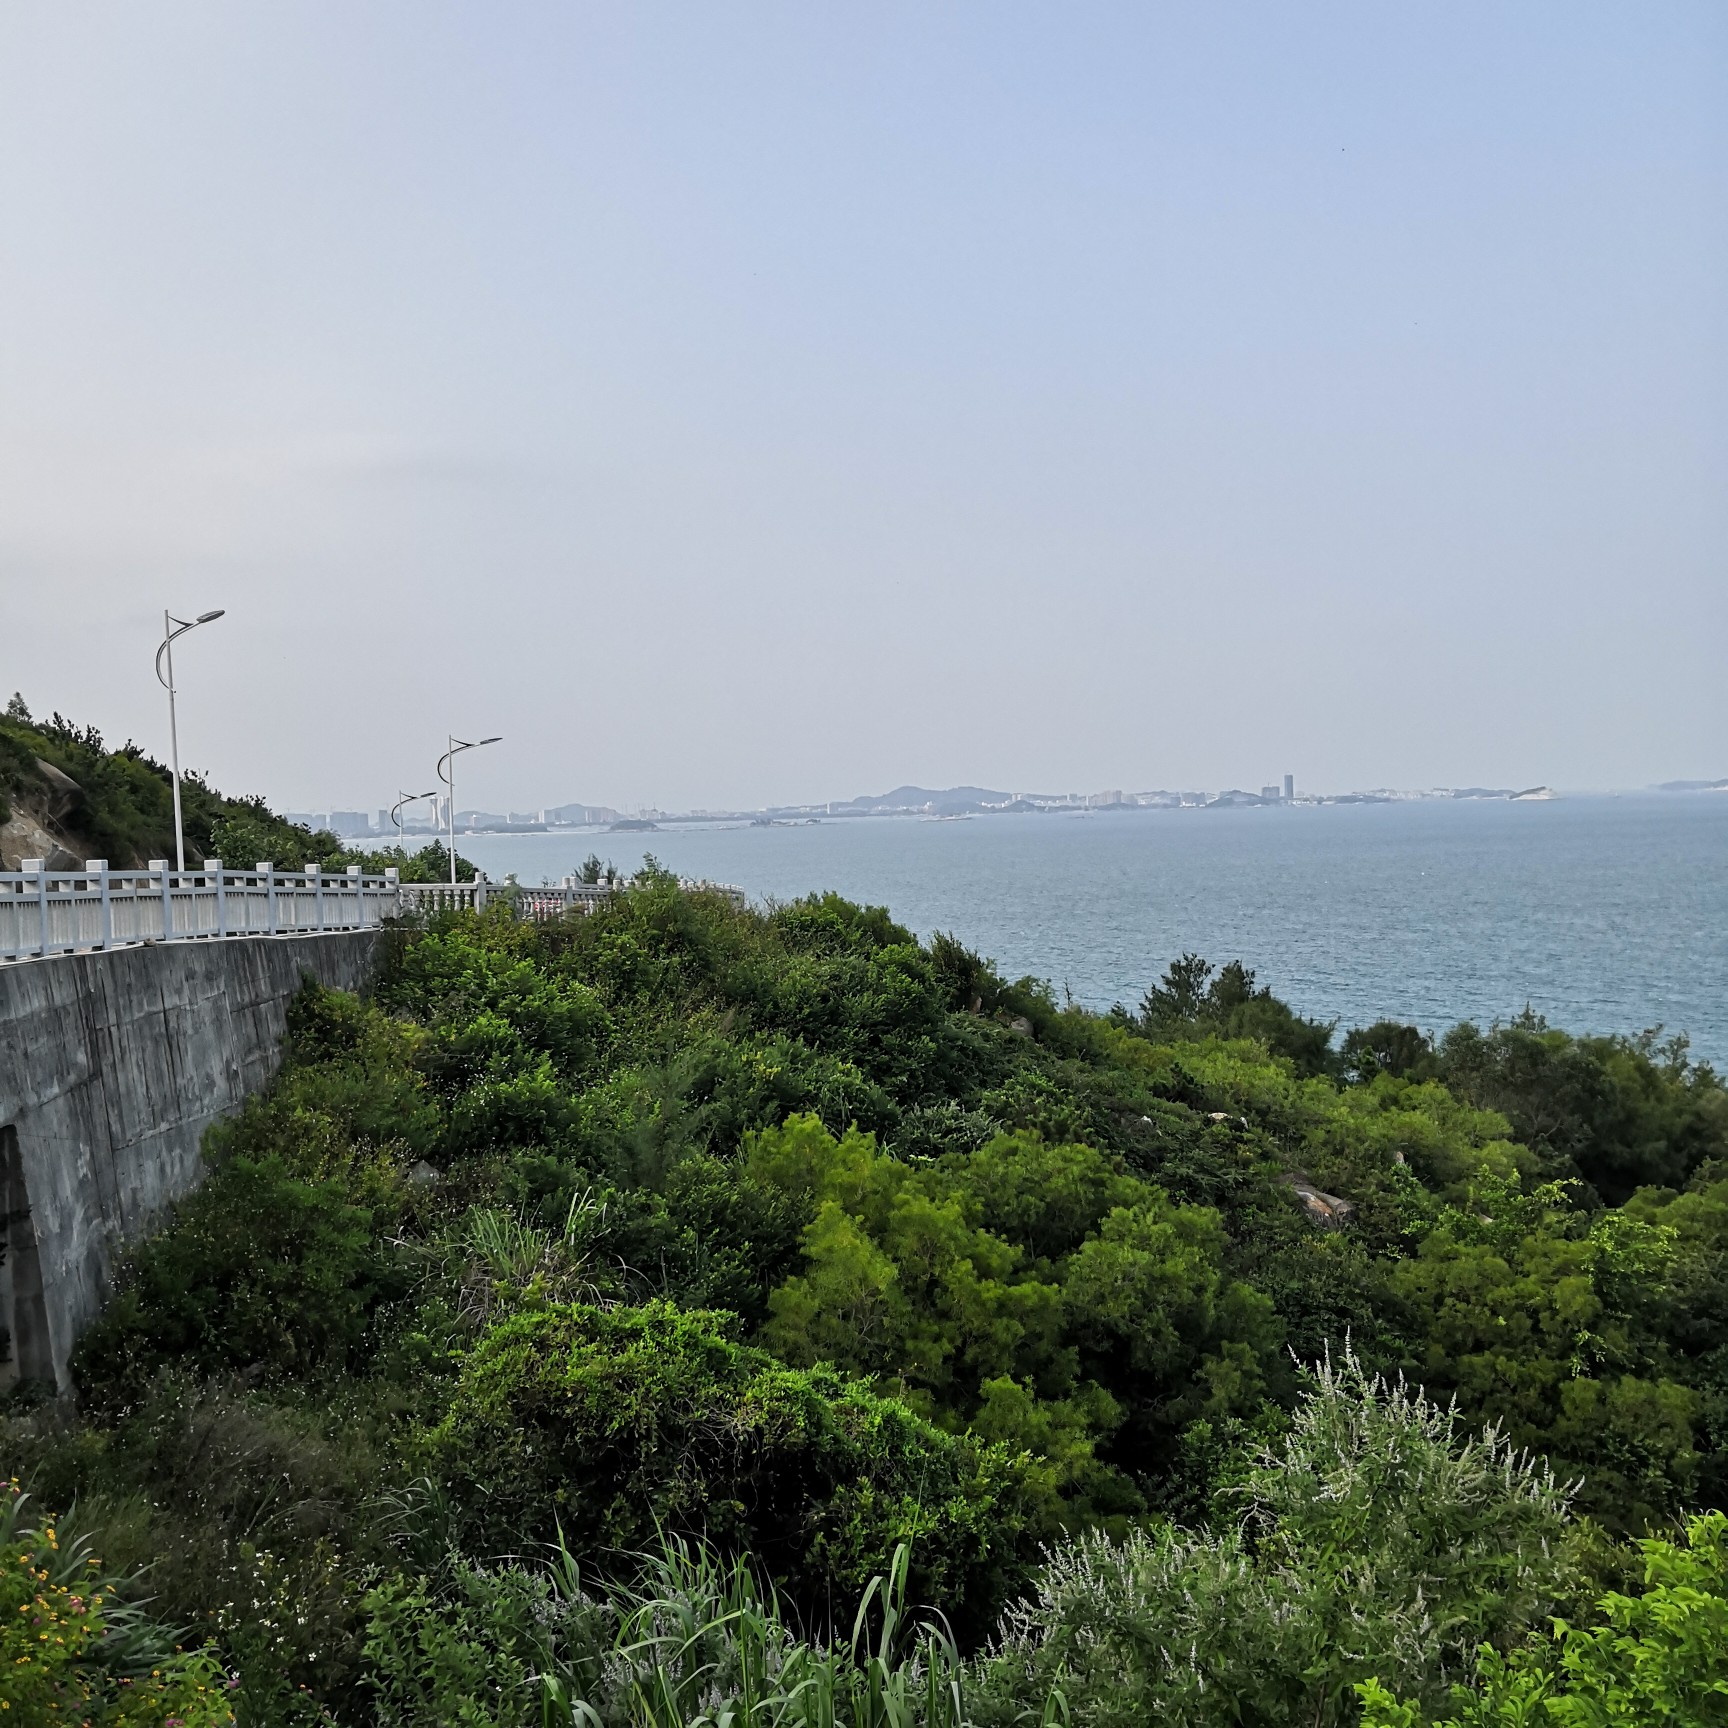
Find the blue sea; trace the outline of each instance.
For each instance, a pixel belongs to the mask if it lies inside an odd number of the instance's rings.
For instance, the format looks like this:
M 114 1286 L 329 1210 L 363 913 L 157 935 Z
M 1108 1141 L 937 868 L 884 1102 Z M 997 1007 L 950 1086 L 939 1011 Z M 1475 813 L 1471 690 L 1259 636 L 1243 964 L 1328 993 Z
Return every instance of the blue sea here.
M 829 889 L 888 909 L 920 935 L 949 930 L 1015 977 L 1030 973 L 1091 1008 L 1135 1003 L 1175 956 L 1191 949 L 1218 963 L 1237 957 L 1299 1011 L 1347 1026 L 1392 1016 L 1437 1032 L 1464 1018 L 1484 1023 L 1530 1008 L 1575 1032 L 1637 1032 L 1658 1025 L 1690 1035 L 1695 1056 L 1728 1070 L 1728 795 L 1646 795 L 1544 801 L 1405 801 L 1381 804 L 983 816 L 958 820 L 837 819 L 801 826 L 675 825 L 647 835 L 582 831 L 463 837 L 459 848 L 495 879 L 557 880 L 591 851 L 633 870 L 647 851 L 676 873 L 738 884 L 759 901 Z

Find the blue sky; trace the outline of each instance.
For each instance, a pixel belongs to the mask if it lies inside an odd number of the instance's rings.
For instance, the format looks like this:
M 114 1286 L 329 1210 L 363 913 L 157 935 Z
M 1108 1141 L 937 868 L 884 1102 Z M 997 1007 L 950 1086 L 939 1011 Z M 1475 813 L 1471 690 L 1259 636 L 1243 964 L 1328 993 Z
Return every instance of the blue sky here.
M 1033 787 L 1253 786 L 1291 770 L 1310 788 L 1475 783 L 1622 786 L 1728 770 L 1728 13 L 1719 5 L 746 6 L 350 4 L 87 5 L 36 0 L 0 12 L 0 684 L 162 750 L 165 722 L 149 665 L 161 606 L 229 611 L 181 656 L 187 760 L 286 805 L 375 804 L 426 779 L 444 732 L 507 734 L 464 782 L 489 807 L 578 799 L 683 807 L 840 796 L 906 781 Z

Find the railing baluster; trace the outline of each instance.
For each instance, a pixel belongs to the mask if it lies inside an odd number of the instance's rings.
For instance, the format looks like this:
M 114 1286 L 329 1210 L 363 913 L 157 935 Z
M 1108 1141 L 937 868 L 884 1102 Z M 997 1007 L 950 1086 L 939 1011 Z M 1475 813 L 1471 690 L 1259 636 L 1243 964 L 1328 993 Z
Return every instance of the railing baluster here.
M 112 943 L 112 916 L 108 862 L 105 858 L 86 860 L 85 867 L 87 873 L 97 876 L 100 897 L 101 937 L 98 946 L 105 951 Z
M 168 861 L 164 859 L 153 859 L 148 861 L 148 870 L 160 875 L 160 893 L 162 924 L 161 940 L 167 941 L 173 938 L 172 917 L 172 903 Z
M 47 955 L 48 924 L 47 903 L 47 880 L 44 859 L 24 859 L 21 866 L 23 875 L 33 874 L 37 877 L 38 929 L 37 954 Z

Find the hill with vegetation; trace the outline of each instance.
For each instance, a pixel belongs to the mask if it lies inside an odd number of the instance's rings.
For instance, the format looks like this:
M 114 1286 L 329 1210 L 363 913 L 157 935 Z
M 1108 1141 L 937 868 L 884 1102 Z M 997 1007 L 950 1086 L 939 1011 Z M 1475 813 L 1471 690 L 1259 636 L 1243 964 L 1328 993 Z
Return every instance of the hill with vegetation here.
M 502 907 L 396 931 L 366 1000 L 309 987 L 296 1004 L 280 1079 L 208 1140 L 209 1178 L 131 1263 L 76 1357 L 77 1407 L 19 1388 L 1 1412 L 0 1692 L 49 1721 L 361 1725 L 791 1723 L 1545 1724 L 1728 1721 L 1728 1091 L 1674 1039 L 1574 1037 L 1529 1017 L 1431 1039 L 1391 1022 L 1332 1036 L 1233 965 L 1181 958 L 1135 1008 L 1090 1015 L 939 936 L 922 944 L 884 912 L 827 896 L 747 911 L 649 870 L 594 916 L 530 926 Z M 97 744 L 12 721 L 14 738 L 107 798 Z
M 143 869 L 151 859 L 175 857 L 171 774 L 132 742 L 111 750 L 95 727 L 79 727 L 56 713 L 46 722 L 34 720 L 21 696 L 14 693 L 0 719 L 0 869 L 15 870 L 26 857 L 43 859 L 49 869 L 72 870 L 99 856 L 116 869 Z M 312 863 L 337 871 L 357 862 L 370 872 L 398 866 L 405 880 L 441 881 L 448 875 L 449 853 L 436 843 L 411 853 L 399 848 L 355 850 L 329 831 L 315 831 L 274 814 L 260 797 L 225 797 L 196 772 L 181 774 L 182 818 L 188 864 L 193 869 L 205 858 L 221 858 L 228 867 L 247 869 L 261 860 L 296 869 Z M 458 874 L 471 880 L 473 868 L 461 860 Z

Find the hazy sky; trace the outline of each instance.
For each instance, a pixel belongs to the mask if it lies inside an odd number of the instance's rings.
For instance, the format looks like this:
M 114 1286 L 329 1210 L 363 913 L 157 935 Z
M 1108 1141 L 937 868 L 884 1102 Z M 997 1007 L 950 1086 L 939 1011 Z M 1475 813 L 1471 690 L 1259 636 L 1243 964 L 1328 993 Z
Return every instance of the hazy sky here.
M 428 784 L 444 732 L 506 734 L 465 773 L 461 803 L 752 804 L 966 780 L 1009 789 L 1257 785 L 1288 770 L 1311 789 L 1486 782 L 1605 786 L 1728 772 L 1728 6 L 1703 4 L 800 4 L 70 3 L 0 3 L 0 685 L 166 755 L 166 713 L 150 667 L 161 608 L 229 610 L 180 655 L 185 760 L 287 807 L 376 804 Z

